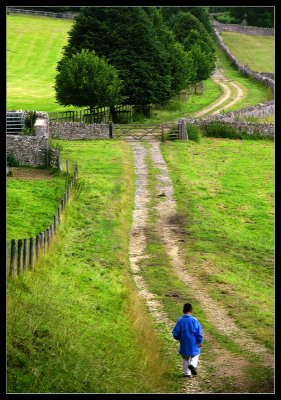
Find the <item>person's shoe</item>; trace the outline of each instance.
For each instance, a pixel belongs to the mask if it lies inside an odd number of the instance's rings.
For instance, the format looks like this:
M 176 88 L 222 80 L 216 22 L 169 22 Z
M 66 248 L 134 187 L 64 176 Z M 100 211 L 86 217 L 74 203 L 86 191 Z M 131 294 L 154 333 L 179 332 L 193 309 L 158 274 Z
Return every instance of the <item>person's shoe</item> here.
M 190 374 L 183 374 L 183 377 L 186 377 L 191 378 L 192 375 Z
M 189 365 L 188 367 L 190 370 L 192 374 L 193 375 L 197 375 L 197 373 L 196 369 L 193 365 Z

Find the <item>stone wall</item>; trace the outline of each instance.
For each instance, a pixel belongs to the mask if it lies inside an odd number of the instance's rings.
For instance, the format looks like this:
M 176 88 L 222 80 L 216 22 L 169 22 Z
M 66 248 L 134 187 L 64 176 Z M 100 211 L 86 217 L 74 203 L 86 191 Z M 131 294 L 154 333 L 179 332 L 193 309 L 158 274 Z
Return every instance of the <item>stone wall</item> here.
M 12 153 L 21 165 L 39 167 L 37 166 L 45 167 L 47 162 L 47 156 L 48 140 L 47 136 L 34 136 L 12 135 L 7 135 L 6 140 L 6 153 Z
M 50 137 L 69 140 L 94 139 L 109 139 L 109 124 L 86 124 L 78 122 L 62 122 L 62 123 L 54 121 L 49 121 L 49 133 Z
M 270 36 L 274 36 L 274 28 L 268 28 L 251 26 L 235 24 L 227 24 L 219 23 L 218 21 L 214 21 L 213 24 L 214 28 L 218 30 L 219 32 L 224 31 L 236 32 L 242 34 L 255 35 Z
M 249 69 L 246 65 L 242 65 L 235 57 L 223 42 L 223 41 L 218 31 L 215 28 L 215 33 L 217 38 L 218 44 L 230 60 L 241 73 L 249 77 L 253 78 L 257 81 L 271 88 L 272 91 L 274 91 L 274 81 L 270 78 L 260 73 L 255 72 Z
M 34 124 L 34 135 L 19 135 L 21 134 L 13 135 L 6 135 L 6 154 L 12 153 L 21 165 L 27 166 L 40 167 L 46 167 L 47 163 L 48 143 L 49 127 L 48 118 L 48 114 L 44 112 L 36 112 L 36 120 Z
M 274 101 L 269 101 L 265 103 L 259 103 L 256 105 L 247 107 L 233 111 L 222 113 L 224 114 L 216 114 L 209 117 L 210 118 L 215 119 L 228 118 L 232 118 L 234 119 L 239 116 L 251 117 L 255 117 L 260 118 L 270 115 L 274 115 Z
M 199 119 L 189 118 L 187 122 L 200 126 L 200 127 L 204 133 L 204 126 L 205 126 L 215 121 L 226 125 L 230 125 L 231 127 L 235 128 L 239 131 L 246 133 L 249 135 L 257 134 L 264 138 L 274 138 L 275 126 L 274 124 L 268 123 L 256 124 L 258 123 L 246 122 L 238 121 L 230 117 L 225 117 L 227 116 L 221 114 L 219 115 L 211 116 Z

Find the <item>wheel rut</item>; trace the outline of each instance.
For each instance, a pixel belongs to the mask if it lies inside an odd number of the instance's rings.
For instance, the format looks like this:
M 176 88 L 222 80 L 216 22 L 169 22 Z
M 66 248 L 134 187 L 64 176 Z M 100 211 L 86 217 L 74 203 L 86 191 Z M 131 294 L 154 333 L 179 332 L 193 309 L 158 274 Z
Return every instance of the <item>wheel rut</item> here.
M 221 304 L 210 297 L 203 282 L 189 272 L 184 261 L 183 243 L 186 239 L 186 232 L 180 228 L 177 222 L 180 217 L 177 212 L 173 186 L 167 166 L 161 152 L 159 141 L 151 140 L 145 144 L 139 141 L 130 141 L 133 150 L 136 176 L 135 189 L 135 204 L 129 248 L 129 256 L 132 274 L 140 295 L 144 298 L 151 313 L 156 322 L 164 323 L 167 335 L 173 340 L 171 332 L 175 322 L 170 320 L 157 296 L 149 290 L 144 279 L 141 274 L 139 263 L 145 258 L 150 257 L 146 253 L 146 247 L 148 226 L 149 204 L 152 195 L 148 188 L 148 169 L 145 158 L 149 157 L 152 161 L 153 165 L 159 172 L 157 176 L 157 201 L 156 205 L 157 219 L 155 227 L 170 260 L 170 265 L 173 271 L 202 306 L 211 325 L 220 333 L 226 336 L 244 351 L 261 358 L 263 364 L 272 367 L 274 363 L 273 357 L 264 346 L 258 343 L 246 332 L 242 330 L 228 314 Z M 204 330 L 204 335 L 208 342 L 212 344 L 212 350 L 211 361 L 207 365 L 204 359 L 204 349 L 198 368 L 198 375 L 182 384 L 182 393 L 209 393 L 220 392 L 227 382 L 232 392 L 248 392 L 252 386 L 242 369 L 249 366 L 249 362 L 245 356 L 236 354 L 223 348 L 212 335 Z M 172 344 L 177 352 L 177 341 Z M 177 365 L 181 373 L 181 362 Z

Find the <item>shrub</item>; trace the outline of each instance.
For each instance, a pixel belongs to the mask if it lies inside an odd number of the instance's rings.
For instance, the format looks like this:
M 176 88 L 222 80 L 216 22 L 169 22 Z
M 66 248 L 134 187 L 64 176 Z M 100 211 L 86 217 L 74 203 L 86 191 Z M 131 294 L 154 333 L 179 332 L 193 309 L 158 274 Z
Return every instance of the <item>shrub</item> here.
M 8 153 L 7 156 L 7 166 L 10 167 L 18 167 L 20 165 L 18 161 L 14 155 L 13 153 Z
M 211 137 L 231 138 L 232 139 L 242 139 L 244 135 L 247 135 L 246 130 L 245 132 L 238 129 L 230 125 L 215 121 L 213 121 L 207 124 L 204 124 L 203 130 L 204 132 L 204 136 Z
M 187 129 L 188 139 L 191 140 L 195 141 L 195 142 L 199 143 L 201 139 L 202 132 L 199 126 L 198 126 L 194 124 L 187 124 Z
M 231 125 L 222 123 L 217 121 L 213 121 L 202 126 L 201 127 L 204 133 L 204 136 L 211 137 L 215 137 L 235 139 L 258 140 L 262 139 L 273 140 L 273 137 L 265 137 L 259 132 L 258 128 L 254 130 L 253 134 L 248 134 L 245 129 L 240 129 Z

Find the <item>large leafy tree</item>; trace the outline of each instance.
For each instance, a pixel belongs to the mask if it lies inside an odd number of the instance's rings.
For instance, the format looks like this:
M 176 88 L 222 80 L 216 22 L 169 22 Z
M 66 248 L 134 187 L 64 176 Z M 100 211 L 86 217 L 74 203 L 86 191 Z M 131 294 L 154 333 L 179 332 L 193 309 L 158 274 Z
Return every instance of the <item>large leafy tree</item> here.
M 111 108 L 123 101 L 123 98 L 120 93 L 122 88 L 122 83 L 118 76 L 118 72 L 113 66 L 109 65 L 105 59 L 99 57 L 92 51 L 82 49 L 81 52 L 69 55 L 63 57 L 58 67 L 58 73 L 55 80 L 56 101 L 60 104 L 66 106 L 72 105 L 79 107 L 89 107 L 91 112 L 94 107 L 108 106 Z M 115 119 L 115 115 L 113 110 L 113 119 Z
M 179 92 L 179 91 L 188 87 L 193 81 L 195 77 L 194 64 L 193 59 L 190 52 L 186 52 L 183 45 L 176 41 L 174 33 L 170 30 L 164 21 L 161 11 L 155 7 L 144 8 L 151 20 L 154 27 L 154 31 L 157 36 L 158 40 L 162 47 L 162 51 L 165 52 L 165 57 L 168 62 L 166 68 L 168 68 L 171 76 L 171 83 L 174 95 Z
M 186 52 L 188 52 L 192 55 L 195 73 L 194 82 L 198 82 L 209 78 L 215 68 L 215 62 L 216 58 L 215 53 L 215 45 L 211 36 L 200 21 L 194 16 L 188 12 L 184 12 L 180 11 L 172 16 L 170 22 L 173 27 L 173 31 L 177 40 L 182 44 Z
M 186 6 L 188 7 L 161 7 L 161 11 L 165 21 L 166 21 L 172 29 L 173 19 L 172 17 L 180 12 L 188 12 L 196 17 L 204 26 L 208 33 L 213 34 L 214 32 L 209 16 L 208 11 L 208 7 L 190 7 Z
M 69 42 L 65 49 L 65 55 L 70 55 L 79 51 L 83 48 L 95 51 L 97 55 L 105 57 L 110 64 L 116 67 L 123 82 L 122 95 L 127 98 L 124 102 L 128 104 L 145 105 L 168 100 L 173 94 L 171 70 L 165 47 L 155 32 L 152 21 L 144 10 L 139 7 L 85 7 L 76 18 L 74 25 L 69 34 Z

